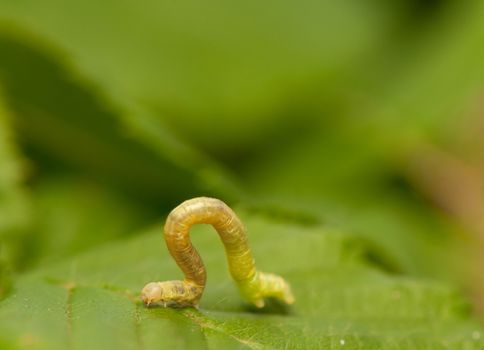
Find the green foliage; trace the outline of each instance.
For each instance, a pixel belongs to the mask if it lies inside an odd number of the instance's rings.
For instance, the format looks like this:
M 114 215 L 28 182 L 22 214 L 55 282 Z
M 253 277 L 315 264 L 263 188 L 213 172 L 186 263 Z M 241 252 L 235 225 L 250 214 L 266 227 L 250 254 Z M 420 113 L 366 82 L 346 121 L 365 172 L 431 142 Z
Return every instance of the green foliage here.
M 22 170 L 23 162 L 19 160 L 13 141 L 10 126 L 11 117 L 3 103 L 3 99 L 0 99 L 0 299 L 9 288 L 10 282 L 10 262 L 20 259 L 22 248 L 21 239 L 23 238 L 22 231 L 29 221 L 30 217 L 30 211 L 25 191 L 21 184 L 22 178 Z
M 232 148 L 265 138 L 267 132 L 284 118 L 283 112 L 272 115 L 271 111 L 285 108 L 280 102 L 293 91 L 321 82 L 329 89 L 335 75 L 339 76 L 359 58 L 365 55 L 384 34 L 381 30 L 392 15 L 377 7 L 355 1 L 345 4 L 326 1 L 303 1 L 296 7 L 290 2 L 269 2 L 247 1 L 236 4 L 218 1 L 171 3 L 148 1 L 143 3 L 114 1 L 70 3 L 58 0 L 51 0 L 39 5 L 34 2 L 3 1 L 2 12 L 6 18 L 15 18 L 15 22 L 36 31 L 68 51 L 82 75 L 88 75 L 104 88 L 108 94 L 123 104 L 137 102 L 157 112 L 156 123 L 168 123 L 176 126 L 179 131 L 214 150 L 218 147 Z
M 484 349 L 483 327 L 476 322 L 468 292 L 478 288 L 478 282 L 470 281 L 464 264 L 476 264 L 470 253 L 476 242 L 463 226 L 428 202 L 411 180 L 412 162 L 428 144 L 451 149 L 462 124 L 478 119 L 484 68 L 484 7 L 481 1 L 316 1 L 172 2 L 150 0 L 142 2 L 126 1 L 0 0 L 0 349 L 156 349 L 160 348 L 255 349 Z M 290 309 L 272 302 L 266 310 L 254 310 L 242 302 L 227 272 L 222 246 L 211 228 L 195 227 L 191 235 L 206 264 L 209 281 L 199 310 L 148 309 L 140 303 L 139 292 L 146 282 L 182 277 L 161 241 L 161 222 L 170 209 L 185 199 L 202 195 L 216 196 L 234 206 L 247 225 L 258 268 L 285 276 L 291 283 L 298 301 Z
M 22 220 L 22 216 L 24 212 L 20 197 L 20 188 L 21 174 L 20 165 L 16 158 L 15 150 L 12 143 L 11 133 L 9 127 L 10 119 L 5 108 L 2 100 L 0 100 L 0 161 L 2 165 L 0 173 L 0 205 L 2 213 L 0 217 L 0 230 L 5 230 L 15 225 Z
M 21 278 L 10 296 L 0 304 L 0 332 L 7 342 L 23 346 L 27 344 L 40 349 L 88 348 L 92 349 L 113 347 L 123 349 L 176 347 L 181 348 L 321 348 L 342 346 L 352 349 L 410 349 L 464 346 L 470 350 L 483 347 L 479 325 L 469 321 L 469 307 L 457 291 L 437 282 L 420 281 L 384 273 L 364 259 L 369 250 L 358 238 L 317 228 L 311 229 L 297 225 L 276 223 L 256 215 L 244 215 L 257 263 L 263 269 L 283 274 L 293 285 L 297 303 L 288 309 L 274 303 L 268 310 L 257 312 L 242 303 L 235 287 L 229 280 L 222 247 L 212 228 L 195 228 L 192 236 L 206 263 L 209 274 L 208 285 L 199 310 L 146 309 L 139 301 L 139 292 L 146 281 L 176 278 L 181 274 L 167 252 L 160 253 L 162 238 L 158 227 L 116 244 L 109 244 L 77 257 L 36 270 Z M 433 326 L 422 332 L 429 322 Z

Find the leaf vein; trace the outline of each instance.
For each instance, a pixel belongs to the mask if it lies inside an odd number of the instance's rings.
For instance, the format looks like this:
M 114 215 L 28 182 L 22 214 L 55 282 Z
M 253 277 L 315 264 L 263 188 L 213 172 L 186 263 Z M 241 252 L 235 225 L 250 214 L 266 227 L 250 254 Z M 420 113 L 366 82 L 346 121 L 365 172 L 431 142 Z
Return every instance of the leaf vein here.
M 227 332 L 224 328 L 220 327 L 213 323 L 201 318 L 196 315 L 192 313 L 181 313 L 190 320 L 194 322 L 201 328 L 203 333 L 203 329 L 209 329 L 217 332 L 227 336 L 246 346 L 247 346 L 251 349 L 256 350 L 260 350 L 265 348 L 265 345 L 254 341 L 250 338 L 246 339 L 239 337 L 233 334 Z

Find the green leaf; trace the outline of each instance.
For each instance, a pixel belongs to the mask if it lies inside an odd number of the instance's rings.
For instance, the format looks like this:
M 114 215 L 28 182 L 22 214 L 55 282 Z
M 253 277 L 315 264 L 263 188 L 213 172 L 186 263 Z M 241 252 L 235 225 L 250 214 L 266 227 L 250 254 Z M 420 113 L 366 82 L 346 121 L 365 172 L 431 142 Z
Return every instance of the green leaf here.
M 23 171 L 16 148 L 13 142 L 12 133 L 10 127 L 11 116 L 8 113 L 3 100 L 3 95 L 0 95 L 0 232 L 4 231 L 17 225 L 24 220 L 24 215 L 26 215 L 26 208 L 22 198 L 21 183 Z
M 178 140 L 159 124 L 153 125 L 148 114 L 139 108 L 129 107 L 129 103 L 118 105 L 77 75 L 61 55 L 42 41 L 36 42 L 31 35 L 8 27 L 0 28 L 0 77 L 5 89 L 6 100 L 16 116 L 12 121 L 35 176 L 32 192 L 33 218 L 27 223 L 19 206 L 14 206 L 17 196 L 8 196 L 10 212 L 0 212 L 0 230 L 4 220 L 22 221 L 22 232 L 14 234 L 15 244 L 8 243 L 8 254 L 15 268 L 27 268 L 42 260 L 54 260 L 127 233 L 153 219 L 185 198 L 203 194 L 224 194 L 224 197 L 237 196 L 238 190 L 220 166 Z M 2 168 L 6 176 L 13 178 L 14 168 L 8 158 Z M 13 194 L 15 187 L 9 182 L 4 185 Z M 9 148 L 5 147 L 1 151 L 7 152 Z
M 4 295 L 10 284 L 10 267 L 22 258 L 23 238 L 22 231 L 26 226 L 30 218 L 30 211 L 28 199 L 22 185 L 22 181 L 24 176 L 24 162 L 21 160 L 14 143 L 10 126 L 11 116 L 4 104 L 3 95 L 0 95 L 0 300 Z
M 451 267 L 459 259 L 456 251 L 467 244 L 476 244 L 475 240 L 463 241 L 460 229 L 449 223 L 449 218 L 445 217 L 429 204 L 408 177 L 413 161 L 426 145 L 435 143 L 436 139 L 457 139 L 456 130 L 463 125 L 476 125 L 468 120 L 480 118 L 477 112 L 472 113 L 468 110 L 478 109 L 484 73 L 484 52 L 482 42 L 484 35 L 484 7 L 482 1 L 452 3 L 444 6 L 439 17 L 431 22 L 411 43 L 413 50 L 396 50 L 377 59 L 378 69 L 368 68 L 368 73 L 378 83 L 364 84 L 363 101 L 349 97 L 347 109 L 336 111 L 336 117 L 326 118 L 317 131 L 295 136 L 299 141 L 283 146 L 282 151 L 271 153 L 247 171 L 247 180 L 257 196 L 287 208 L 293 207 L 306 214 L 363 235 L 386 250 L 402 271 L 421 276 L 435 276 L 446 279 L 460 279 L 463 271 Z M 389 68 L 381 64 L 381 60 L 387 58 L 390 63 Z M 465 139 L 473 137 L 463 132 Z M 472 152 L 467 150 L 464 159 Z
M 297 301 L 290 309 L 274 303 L 266 310 L 258 311 L 244 304 L 228 274 L 222 245 L 212 228 L 200 226 L 194 228 L 191 235 L 205 262 L 208 273 L 208 284 L 199 309 L 174 310 L 144 307 L 139 300 L 139 290 L 149 281 L 179 278 L 180 272 L 162 244 L 161 229 L 157 227 L 128 240 L 104 246 L 64 262 L 37 270 L 19 279 L 9 297 L 0 304 L 0 339 L 21 349 L 86 349 L 118 348 L 123 349 L 180 348 L 223 349 L 231 348 L 272 349 L 344 348 L 353 349 L 428 349 L 455 348 L 478 349 L 484 346 L 481 328 L 471 319 L 467 302 L 454 288 L 441 283 L 385 273 L 366 260 L 370 249 L 357 237 L 328 230 L 319 226 L 311 228 L 290 224 L 275 223 L 256 215 L 244 215 L 258 268 L 283 275 L 292 285 Z
M 373 1 L 332 2 L 328 1 L 223 3 L 219 1 L 156 2 L 85 1 L 72 4 L 64 1 L 4 0 L 0 17 L 0 78 L 23 150 L 32 162 L 32 201 L 35 213 L 27 236 L 22 237 L 21 261 L 37 258 L 40 263 L 33 271 L 18 275 L 12 292 L 0 304 L 0 348 L 24 349 L 171 348 L 296 348 L 398 349 L 483 348 L 482 329 L 472 318 L 467 300 L 449 276 L 456 247 L 453 225 L 417 197 L 402 175 L 406 156 L 439 132 L 441 120 L 450 121 L 467 107 L 468 97 L 481 91 L 483 7 L 479 2 L 442 1 L 448 6 L 406 23 L 406 34 L 395 35 L 393 20 L 402 17 L 396 10 L 414 5 L 383 5 Z M 207 265 L 210 280 L 200 310 L 146 309 L 139 301 L 139 291 L 146 282 L 180 277 L 180 273 L 165 250 L 158 227 L 128 239 L 119 237 L 136 231 L 140 221 L 149 221 L 183 199 L 204 193 L 240 199 L 250 213 L 244 215 L 259 268 L 286 276 L 294 288 L 298 303 L 289 309 L 273 303 L 266 310 L 255 310 L 243 304 L 227 272 L 222 246 L 213 232 L 198 227 L 192 236 Z M 27 221 L 20 204 L 17 156 L 3 146 L 0 121 L 0 195 L 0 216 L 8 230 Z M 219 165 L 204 154 L 207 150 L 241 172 L 236 172 L 256 194 L 252 203 Z M 5 290 L 4 273 L 0 269 L 0 289 Z M 16 171 L 9 173 L 9 159 L 13 159 Z M 5 173 L 17 180 L 1 182 Z
M 123 98 L 113 99 L 89 78 L 80 75 L 75 67 L 56 49 L 42 40 L 37 40 L 27 31 L 3 25 L 0 30 L 0 76 L 9 105 L 16 115 L 14 124 L 26 151 L 43 173 L 70 174 L 81 175 L 123 192 L 139 202 L 149 202 L 160 210 L 167 210 L 183 198 L 203 193 L 237 196 L 237 190 L 222 168 L 205 156 L 178 139 L 160 123 L 154 123 L 152 113 Z
M 24 248 L 26 252 L 23 261 L 24 267 L 32 268 L 34 265 L 57 261 L 111 240 L 115 240 L 132 233 L 147 222 L 151 222 L 159 216 L 151 208 L 134 203 L 120 193 L 78 177 L 57 177 L 42 180 L 31 189 L 32 195 L 32 213 L 31 224 L 24 231 Z
M 337 78 L 347 78 L 347 72 L 365 68 L 365 59 L 386 34 L 384 28 L 390 27 L 389 21 L 395 14 L 370 2 L 350 1 L 346 3 L 326 1 L 274 2 L 244 1 L 236 4 L 217 1 L 207 1 L 202 5 L 192 0 L 181 3 L 148 1 L 142 3 L 109 1 L 70 4 L 57 0 L 49 0 L 40 5 L 34 1 L 3 1 L 1 17 L 7 22 L 34 32 L 65 52 L 80 73 L 100 85 L 105 93 L 120 105 L 132 103 L 142 106 L 153 114 L 153 126 L 169 124 L 188 139 L 218 154 L 264 141 L 274 128 L 287 121 L 287 96 L 302 99 L 306 91 L 315 85 L 332 92 Z

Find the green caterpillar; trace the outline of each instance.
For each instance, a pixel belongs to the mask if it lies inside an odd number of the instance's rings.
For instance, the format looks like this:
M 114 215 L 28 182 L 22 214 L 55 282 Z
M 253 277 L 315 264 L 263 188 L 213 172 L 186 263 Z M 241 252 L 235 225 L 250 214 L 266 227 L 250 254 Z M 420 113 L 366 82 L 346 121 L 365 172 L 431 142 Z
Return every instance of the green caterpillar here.
M 204 197 L 200 197 L 185 201 L 177 207 L 169 214 L 164 229 L 164 236 L 168 249 L 185 276 L 183 281 L 150 282 L 142 289 L 142 299 L 147 306 L 154 305 L 180 307 L 197 307 L 204 290 L 206 282 L 206 269 L 200 256 L 190 241 L 189 234 L 190 228 L 196 224 L 209 224 L 213 226 L 220 236 L 225 248 L 230 272 L 244 298 L 249 302 L 259 308 L 265 307 L 264 297 L 274 297 L 290 305 L 295 301 L 289 285 L 282 277 L 273 274 L 261 272 L 256 269 L 243 224 L 231 209 L 223 202 L 217 199 Z

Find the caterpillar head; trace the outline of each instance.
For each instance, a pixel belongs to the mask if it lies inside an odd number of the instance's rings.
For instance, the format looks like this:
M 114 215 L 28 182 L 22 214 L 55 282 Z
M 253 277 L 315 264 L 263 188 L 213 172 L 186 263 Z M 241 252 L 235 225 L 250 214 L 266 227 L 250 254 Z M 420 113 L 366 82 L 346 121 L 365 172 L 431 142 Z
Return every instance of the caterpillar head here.
M 143 301 L 147 306 L 180 307 L 185 307 L 194 306 L 196 307 L 200 298 L 202 290 L 184 281 L 166 281 L 164 282 L 152 282 L 147 284 L 143 289 L 141 293 L 141 297 Z
M 143 301 L 147 306 L 154 305 L 161 302 L 162 303 L 164 298 L 163 295 L 163 289 L 159 282 L 151 282 L 146 285 L 143 289 L 141 293 L 141 297 Z

